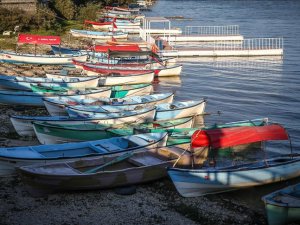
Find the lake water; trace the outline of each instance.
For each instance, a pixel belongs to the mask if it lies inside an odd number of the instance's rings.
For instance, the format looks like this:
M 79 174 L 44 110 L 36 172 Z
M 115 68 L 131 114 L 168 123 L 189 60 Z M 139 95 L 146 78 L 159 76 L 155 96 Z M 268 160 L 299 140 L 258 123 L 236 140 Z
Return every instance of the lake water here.
M 249 1 L 235 0 L 223 1 L 219 0 L 209 1 L 192 0 L 188 1 L 160 0 L 153 5 L 151 12 L 147 12 L 146 16 L 183 16 L 192 20 L 171 20 L 172 27 L 184 27 L 189 25 L 202 26 L 239 25 L 240 33 L 244 38 L 267 37 L 284 37 L 284 57 L 265 57 L 213 58 L 195 58 L 185 59 L 181 62 L 184 66 L 182 76 L 178 78 L 167 78 L 158 82 L 156 89 L 160 91 L 174 90 L 178 100 L 207 98 L 208 102 L 206 111 L 213 114 L 205 118 L 205 123 L 226 122 L 266 117 L 285 126 L 291 137 L 293 146 L 296 151 L 300 145 L 300 132 L 300 55 L 300 1 L 294 0 L 274 0 L 270 1 L 258 0 Z M 221 114 L 217 115 L 218 110 Z

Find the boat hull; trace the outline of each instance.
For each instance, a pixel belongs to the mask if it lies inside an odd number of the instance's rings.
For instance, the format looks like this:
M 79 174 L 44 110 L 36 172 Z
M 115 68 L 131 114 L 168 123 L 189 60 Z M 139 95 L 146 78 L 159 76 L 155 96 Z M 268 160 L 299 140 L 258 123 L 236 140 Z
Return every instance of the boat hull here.
M 72 64 L 72 59 L 82 60 L 86 60 L 86 55 L 82 56 L 54 56 L 42 55 L 40 56 L 32 54 L 23 54 L 25 55 L 20 54 L 10 53 L 8 52 L 3 54 L 3 61 L 7 63 L 20 64 L 32 64 L 51 65 L 63 65 Z
M 170 168 L 168 169 L 168 173 L 174 184 L 178 192 L 184 197 L 193 197 L 229 191 L 237 189 L 267 184 L 281 181 L 297 177 L 300 175 L 300 158 L 293 160 L 289 158 L 286 163 L 278 163 L 278 165 L 270 166 L 264 166 L 256 169 L 232 170 L 225 171 L 198 169 L 200 170 L 189 170 Z

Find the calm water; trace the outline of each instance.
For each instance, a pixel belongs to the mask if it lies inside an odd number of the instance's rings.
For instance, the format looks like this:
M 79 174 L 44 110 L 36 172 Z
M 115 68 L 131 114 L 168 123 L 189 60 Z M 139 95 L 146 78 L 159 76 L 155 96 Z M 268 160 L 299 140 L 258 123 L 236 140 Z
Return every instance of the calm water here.
M 299 24 L 300 18 L 300 1 L 294 0 L 277 0 L 273 1 L 255 0 L 251 1 L 231 0 L 223 1 L 219 0 L 207 1 L 192 0 L 188 1 L 178 1 L 158 0 L 150 12 L 146 12 L 147 16 L 182 16 L 193 19 L 189 21 L 172 20 L 172 27 L 183 27 L 189 25 L 201 26 L 218 25 L 239 25 L 241 34 L 246 38 L 263 37 L 284 37 L 284 57 L 228 58 L 202 58 L 186 59 L 181 62 L 184 66 L 181 78 L 170 78 L 161 80 L 157 86 L 157 90 L 176 90 L 177 99 L 198 99 L 204 97 L 208 98 L 207 111 L 214 114 L 205 118 L 205 123 L 222 122 L 227 122 L 248 119 L 266 117 L 285 126 L 291 136 L 294 149 L 299 149 L 300 143 L 300 116 L 299 112 L 300 108 L 300 28 Z M 215 115 L 216 111 L 221 111 L 221 115 Z

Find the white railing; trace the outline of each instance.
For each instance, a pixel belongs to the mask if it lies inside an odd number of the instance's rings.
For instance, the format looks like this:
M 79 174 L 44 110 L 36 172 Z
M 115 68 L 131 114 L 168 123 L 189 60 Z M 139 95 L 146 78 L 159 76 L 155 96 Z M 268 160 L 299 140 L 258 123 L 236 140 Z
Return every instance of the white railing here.
M 254 38 L 252 39 L 245 39 L 242 41 L 217 41 L 203 44 L 189 45 L 188 48 L 194 48 L 199 50 L 203 49 L 203 50 L 207 49 L 208 50 L 264 50 L 279 49 L 283 49 L 284 45 L 283 40 L 283 38 Z M 180 49 L 180 45 L 176 45 L 178 46 L 173 46 L 176 50 L 176 48 Z
M 227 26 L 186 26 L 185 29 L 184 34 L 187 35 L 216 35 L 214 36 L 221 35 L 239 35 L 239 26 L 237 25 L 229 25 Z

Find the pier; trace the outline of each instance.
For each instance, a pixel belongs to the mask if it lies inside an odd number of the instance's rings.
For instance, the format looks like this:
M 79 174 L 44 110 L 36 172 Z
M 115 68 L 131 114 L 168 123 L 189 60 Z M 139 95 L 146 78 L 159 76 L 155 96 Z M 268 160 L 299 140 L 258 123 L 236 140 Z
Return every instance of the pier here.
M 167 42 L 163 42 L 165 43 L 164 49 L 159 52 L 161 56 L 168 57 L 188 57 L 192 56 L 203 57 L 214 57 L 237 56 L 241 57 L 258 56 L 279 56 L 283 55 L 283 38 L 254 38 L 252 39 L 245 39 L 242 41 L 217 41 L 209 44 L 201 45 L 189 45 L 188 47 L 179 45 L 175 46 L 170 46 Z

